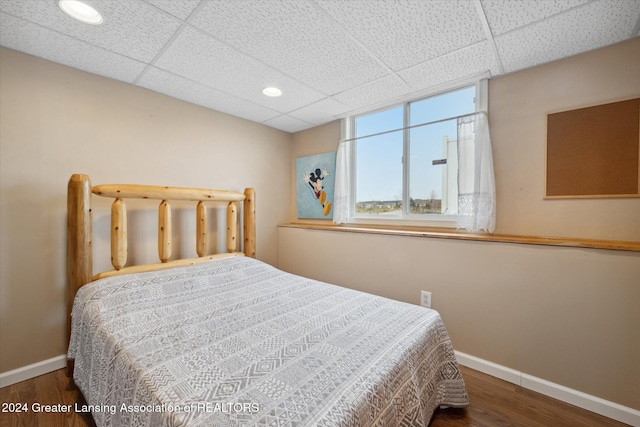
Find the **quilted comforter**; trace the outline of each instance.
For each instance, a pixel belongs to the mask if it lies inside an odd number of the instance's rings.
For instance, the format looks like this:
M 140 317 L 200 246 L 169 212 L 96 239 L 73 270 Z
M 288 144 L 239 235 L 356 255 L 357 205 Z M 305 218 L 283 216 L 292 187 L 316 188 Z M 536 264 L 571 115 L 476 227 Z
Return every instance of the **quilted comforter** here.
M 438 405 L 461 407 L 468 405 L 466 390 L 447 332 L 437 311 L 289 274 L 249 257 L 235 257 L 195 266 L 107 278 L 83 286 L 77 294 L 72 311 L 72 333 L 68 357 L 75 360 L 74 378 L 98 426 L 426 426 Z

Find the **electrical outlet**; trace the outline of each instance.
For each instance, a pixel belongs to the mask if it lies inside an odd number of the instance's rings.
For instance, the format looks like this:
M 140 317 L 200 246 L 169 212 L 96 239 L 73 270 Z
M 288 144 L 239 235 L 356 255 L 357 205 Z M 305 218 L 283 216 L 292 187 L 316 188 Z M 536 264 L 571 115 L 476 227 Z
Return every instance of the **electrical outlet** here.
M 421 306 L 428 308 L 431 308 L 431 292 L 425 291 L 421 291 Z

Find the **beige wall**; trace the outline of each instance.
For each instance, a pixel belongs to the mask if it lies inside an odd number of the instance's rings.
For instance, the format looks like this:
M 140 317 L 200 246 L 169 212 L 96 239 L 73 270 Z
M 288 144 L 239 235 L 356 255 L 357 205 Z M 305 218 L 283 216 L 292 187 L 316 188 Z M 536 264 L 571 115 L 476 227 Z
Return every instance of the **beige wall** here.
M 358 234 L 279 228 L 279 267 L 287 271 L 417 304 L 420 289 L 433 291 L 433 305 L 443 316 L 456 350 L 571 388 L 640 410 L 640 261 L 640 253 Z M 544 200 L 546 113 L 640 96 L 640 38 L 614 46 L 493 79 L 489 84 L 489 111 L 497 191 L 497 233 L 627 240 L 640 241 L 640 199 L 566 200 Z M 340 129 L 338 122 L 295 134 L 291 162 L 292 168 L 296 157 L 336 150 Z M 292 184 L 290 214 L 295 221 L 295 188 Z
M 256 187 L 258 216 L 257 223 L 258 259 L 277 264 L 277 224 L 288 219 L 289 193 L 281 190 L 290 187 L 289 168 L 291 134 L 183 102 L 143 89 L 69 68 L 2 48 L 0 52 L 0 134 L 1 150 L 0 181 L 1 221 L 0 342 L 0 373 L 66 353 L 65 308 L 66 186 L 71 173 L 87 173 L 94 183 L 137 183 L 157 185 L 190 186 L 241 190 L 248 186 Z M 131 203 L 129 209 L 130 261 L 146 261 L 143 249 L 156 253 L 157 211 L 141 212 L 139 204 Z M 109 269 L 108 219 L 103 208 L 109 209 L 109 200 L 99 199 L 94 202 L 94 271 Z M 192 206 L 175 205 L 173 214 L 174 228 L 187 230 L 189 236 L 195 236 L 195 216 Z M 195 240 L 187 237 L 173 243 L 180 255 L 195 256 Z
M 545 192 L 546 138 L 546 114 L 633 98 L 640 97 L 640 37 L 620 44 L 491 80 L 489 84 L 489 113 L 496 179 L 497 205 L 497 232 L 502 233 L 640 241 L 640 199 L 599 199 L 543 200 Z

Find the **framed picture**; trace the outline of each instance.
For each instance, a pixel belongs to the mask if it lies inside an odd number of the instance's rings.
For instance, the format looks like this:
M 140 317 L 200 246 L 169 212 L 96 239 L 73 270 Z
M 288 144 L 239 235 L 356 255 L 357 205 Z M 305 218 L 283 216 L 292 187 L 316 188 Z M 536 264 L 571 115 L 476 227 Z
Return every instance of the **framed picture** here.
M 296 159 L 296 175 L 297 209 L 298 218 L 329 219 L 333 217 L 332 213 L 334 194 L 336 159 L 336 152 L 331 152 Z

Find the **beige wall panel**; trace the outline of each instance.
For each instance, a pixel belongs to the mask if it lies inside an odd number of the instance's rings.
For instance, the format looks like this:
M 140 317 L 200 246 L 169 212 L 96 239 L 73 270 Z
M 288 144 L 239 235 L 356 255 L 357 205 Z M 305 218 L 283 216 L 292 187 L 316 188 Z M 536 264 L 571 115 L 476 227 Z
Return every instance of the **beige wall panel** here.
M 87 173 L 94 184 L 125 183 L 230 189 L 242 192 L 245 187 L 255 187 L 258 201 L 257 254 L 264 261 L 277 265 L 277 225 L 289 218 L 289 186 L 291 134 L 187 103 L 124 83 L 83 72 L 3 48 L 0 52 L 0 178 L 1 222 L 0 341 L 0 373 L 65 353 L 65 296 L 66 186 L 71 173 Z M 157 202 L 128 201 L 129 264 L 157 261 Z M 195 203 L 173 202 L 173 257 L 195 257 Z M 108 214 L 112 200 L 94 198 L 94 273 L 110 269 L 109 228 Z M 209 226 L 225 222 L 227 206 L 223 204 L 220 210 L 211 208 Z M 212 233 L 211 250 L 226 252 L 225 237 Z
M 640 199 L 593 199 L 545 200 L 546 160 L 546 132 L 547 114 L 638 97 L 640 93 L 640 39 L 637 38 L 623 43 L 490 80 L 489 85 L 489 117 L 496 178 L 497 208 L 496 233 L 620 240 L 640 240 Z

